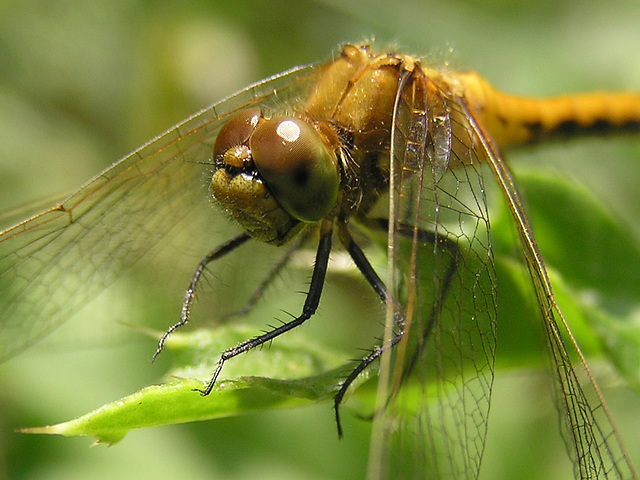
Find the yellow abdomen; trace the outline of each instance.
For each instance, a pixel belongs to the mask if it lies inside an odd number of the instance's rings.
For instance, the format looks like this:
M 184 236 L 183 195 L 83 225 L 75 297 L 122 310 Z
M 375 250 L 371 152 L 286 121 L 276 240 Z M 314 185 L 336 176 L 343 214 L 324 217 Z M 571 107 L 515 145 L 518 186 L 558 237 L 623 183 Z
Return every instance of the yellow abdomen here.
M 570 138 L 578 136 L 623 133 L 640 131 L 640 94 L 628 92 L 611 93 L 597 92 L 536 99 L 510 95 L 502 93 L 493 88 L 489 83 L 474 72 L 455 74 L 457 81 L 461 83 L 469 106 L 474 114 L 500 147 L 516 146 L 556 138 Z

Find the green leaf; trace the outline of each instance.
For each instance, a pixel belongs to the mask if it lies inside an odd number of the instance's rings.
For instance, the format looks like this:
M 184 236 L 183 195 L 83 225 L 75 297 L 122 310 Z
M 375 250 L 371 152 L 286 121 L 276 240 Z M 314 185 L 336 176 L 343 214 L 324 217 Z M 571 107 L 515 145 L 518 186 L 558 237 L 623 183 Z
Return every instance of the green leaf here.
M 167 346 L 174 356 L 174 366 L 167 376 L 167 383 L 148 387 L 78 418 L 57 425 L 22 430 L 28 433 L 94 436 L 100 443 L 116 444 L 132 429 L 213 419 L 273 409 L 300 407 L 331 399 L 344 376 L 353 366 L 342 364 L 349 354 L 332 352 L 310 339 L 297 336 L 283 336 L 266 349 L 253 351 L 227 363 L 213 393 L 204 398 L 193 390 L 205 387 L 222 350 L 256 335 L 256 330 L 243 326 L 226 327 L 170 336 Z M 534 230 L 547 265 L 557 299 L 584 351 L 589 354 L 605 352 L 628 381 L 637 388 L 640 383 L 640 328 L 635 314 L 640 283 L 640 251 L 626 231 L 587 190 L 554 174 L 527 171 L 518 173 L 519 183 L 525 192 Z M 536 322 L 540 321 L 527 270 L 518 253 L 518 246 L 506 239 L 513 230 L 510 218 L 504 210 L 492 210 L 493 229 L 498 277 L 499 365 L 503 367 L 525 366 L 539 361 L 542 330 Z M 375 407 L 375 388 L 359 389 L 357 397 L 358 409 L 371 412 Z M 375 369 L 356 381 L 355 388 L 375 375 Z
M 621 221 L 612 215 L 590 191 L 575 181 L 561 177 L 554 171 L 519 169 L 517 178 L 524 195 L 532 226 L 550 276 L 556 298 L 586 354 L 604 353 L 616 366 L 620 372 L 636 389 L 640 388 L 640 318 L 638 307 L 640 300 L 640 245 Z M 522 279 L 529 274 L 521 262 L 514 262 L 514 248 L 505 241 L 505 232 L 514 229 L 505 224 L 510 220 L 505 211 L 499 211 L 493 217 L 494 232 L 499 231 L 496 253 L 499 277 L 499 319 L 519 320 L 523 315 L 522 305 L 527 303 L 525 295 L 515 295 L 516 301 L 511 298 L 514 292 L 522 291 Z
M 267 349 L 251 351 L 251 354 L 227 363 L 216 386 L 209 396 L 204 397 L 194 390 L 204 388 L 222 350 L 254 336 L 257 331 L 241 326 L 207 330 L 199 330 L 192 333 L 171 335 L 166 345 L 175 355 L 175 366 L 167 375 L 168 383 L 148 387 L 73 420 L 52 426 L 24 429 L 24 433 L 58 434 L 66 436 L 86 435 L 95 437 L 98 443 L 114 444 L 119 441 L 132 429 L 205 420 L 279 408 L 301 407 L 332 398 L 348 366 L 337 366 L 346 356 L 329 352 L 324 346 L 314 344 L 311 340 L 284 336 Z

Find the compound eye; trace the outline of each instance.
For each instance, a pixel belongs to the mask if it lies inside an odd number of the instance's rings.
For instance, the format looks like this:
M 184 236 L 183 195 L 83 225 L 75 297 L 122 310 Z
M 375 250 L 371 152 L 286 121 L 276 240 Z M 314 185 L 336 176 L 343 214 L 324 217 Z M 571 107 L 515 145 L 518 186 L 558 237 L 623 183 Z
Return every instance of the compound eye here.
M 240 146 L 246 143 L 260 120 L 261 114 L 259 109 L 249 109 L 238 113 L 229 120 L 222 128 L 218 134 L 214 147 L 214 158 L 216 158 L 234 147 Z
M 284 117 L 265 121 L 256 127 L 249 141 L 249 145 L 256 168 L 270 190 L 283 208 L 293 217 L 304 222 L 313 222 L 324 218 L 334 206 L 338 197 L 339 176 L 336 156 L 321 134 L 308 123 L 298 118 Z

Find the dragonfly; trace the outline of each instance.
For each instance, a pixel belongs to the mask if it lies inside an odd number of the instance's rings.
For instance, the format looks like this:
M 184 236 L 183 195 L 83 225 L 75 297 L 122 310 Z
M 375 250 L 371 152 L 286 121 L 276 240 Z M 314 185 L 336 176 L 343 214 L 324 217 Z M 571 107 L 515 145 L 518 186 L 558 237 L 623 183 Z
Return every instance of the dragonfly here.
M 512 217 L 530 276 L 551 358 L 561 429 L 577 478 L 639 478 L 597 384 L 559 306 L 511 170 L 500 153 L 506 148 L 559 138 L 640 131 L 640 95 L 632 93 L 593 93 L 538 100 L 500 93 L 478 74 L 430 67 L 415 57 L 395 52 L 377 54 L 369 44 L 345 44 L 333 60 L 301 66 L 263 80 L 193 115 L 103 171 L 66 199 L 0 232 L 0 360 L 11 358 L 60 326 L 166 238 L 176 238 L 195 208 L 207 212 L 215 202 L 243 230 L 209 252 L 195 265 L 179 318 L 163 335 L 153 358 L 162 352 L 167 337 L 189 322 L 203 273 L 220 259 L 255 242 L 281 247 L 279 259 L 258 289 L 257 295 L 299 248 L 316 248 L 310 283 L 301 312 L 291 320 L 222 352 L 215 371 L 200 393 L 206 395 L 214 389 L 225 364 L 237 356 L 271 341 L 311 319 L 319 306 L 332 251 L 344 250 L 385 307 L 385 325 L 382 338 L 337 385 L 334 408 L 339 435 L 343 435 L 340 406 L 356 380 L 379 362 L 378 401 L 374 415 L 368 478 L 477 478 L 487 433 L 496 351 L 497 283 L 487 202 L 488 183 L 497 185 Z M 374 267 L 366 250 L 375 237 L 382 237 L 387 259 L 386 272 Z M 587 374 L 587 384 L 579 380 L 578 370 Z M 580 362 L 572 363 L 570 349 Z

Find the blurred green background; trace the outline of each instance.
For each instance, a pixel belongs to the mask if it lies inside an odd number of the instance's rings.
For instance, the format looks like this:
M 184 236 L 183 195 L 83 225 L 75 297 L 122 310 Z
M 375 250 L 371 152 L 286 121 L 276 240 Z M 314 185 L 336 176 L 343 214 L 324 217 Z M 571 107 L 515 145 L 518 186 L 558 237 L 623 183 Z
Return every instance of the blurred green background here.
M 594 89 L 640 89 L 640 6 L 630 1 L 398 1 L 177 1 L 4 1 L 0 1 L 0 205 L 3 210 L 46 196 L 68 192 L 123 155 L 194 112 L 252 82 L 299 64 L 329 58 L 341 42 L 375 38 L 377 46 L 389 45 L 458 68 L 476 69 L 498 87 L 512 93 L 539 95 Z M 75 478 L 243 478 L 314 479 L 363 478 L 368 444 L 369 425 L 346 414 L 346 438 L 338 442 L 330 405 L 133 432 L 115 447 L 88 449 L 90 439 L 19 435 L 13 429 L 64 421 L 159 380 L 167 364 L 149 365 L 153 341 L 80 345 L 71 340 L 63 349 L 35 348 L 0 366 L 0 478 L 18 479 Z M 533 364 L 529 370 L 498 371 L 482 478 L 557 478 L 570 476 L 544 371 Z M 637 140 L 620 138 L 539 147 L 509 155 L 513 165 L 546 165 L 583 182 L 640 237 L 640 188 L 640 147 Z M 605 393 L 636 461 L 640 464 L 638 396 L 605 380 Z M 340 340 L 353 334 L 354 325 L 342 326 L 333 314 L 322 317 L 320 329 L 330 329 Z M 330 298 L 323 303 L 323 312 L 339 311 L 343 304 Z M 347 353 L 366 344 L 343 341 Z M 361 317 L 374 316 L 372 306 Z M 89 332 L 99 340 L 102 332 Z

